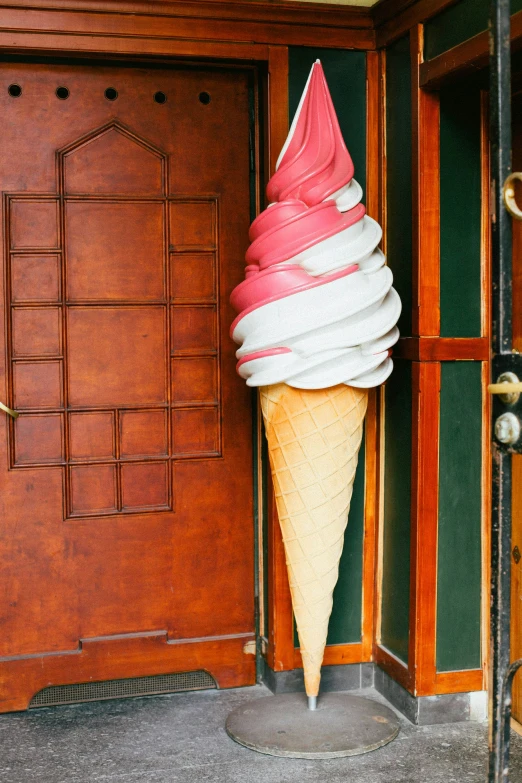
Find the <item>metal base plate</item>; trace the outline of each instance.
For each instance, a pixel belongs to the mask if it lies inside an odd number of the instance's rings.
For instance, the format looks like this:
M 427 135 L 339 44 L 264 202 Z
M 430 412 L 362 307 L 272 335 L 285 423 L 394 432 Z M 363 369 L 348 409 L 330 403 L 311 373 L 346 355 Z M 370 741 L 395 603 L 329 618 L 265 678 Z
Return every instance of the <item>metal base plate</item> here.
M 316 711 L 308 710 L 306 695 L 293 693 L 264 698 L 250 702 L 232 712 L 227 719 L 226 729 L 230 737 L 241 745 L 261 753 L 282 757 L 313 759 L 326 759 L 358 755 L 372 751 L 388 743 L 398 735 L 400 725 L 396 715 L 388 708 L 375 701 L 343 693 L 326 693 L 319 696 Z

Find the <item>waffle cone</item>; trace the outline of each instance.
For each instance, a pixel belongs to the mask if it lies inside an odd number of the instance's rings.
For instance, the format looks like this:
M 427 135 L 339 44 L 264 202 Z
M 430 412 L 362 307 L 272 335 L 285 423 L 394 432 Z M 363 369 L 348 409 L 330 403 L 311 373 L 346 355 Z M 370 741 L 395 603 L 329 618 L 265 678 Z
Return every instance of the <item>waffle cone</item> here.
M 367 405 L 367 390 L 341 385 L 321 390 L 299 390 L 282 383 L 261 388 L 260 392 L 278 513 L 285 549 L 293 609 L 296 621 L 304 669 L 305 688 L 308 696 L 317 696 L 332 604 L 333 591 L 337 581 L 339 567 Z

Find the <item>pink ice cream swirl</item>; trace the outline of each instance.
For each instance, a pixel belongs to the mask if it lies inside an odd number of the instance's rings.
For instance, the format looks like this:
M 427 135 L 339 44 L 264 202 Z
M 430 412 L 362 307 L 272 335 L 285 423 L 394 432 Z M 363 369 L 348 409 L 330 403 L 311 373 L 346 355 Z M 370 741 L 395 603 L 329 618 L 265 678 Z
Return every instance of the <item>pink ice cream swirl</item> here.
M 392 274 L 378 245 L 383 235 L 380 226 L 366 214 L 361 202 L 362 190 L 353 178 L 354 167 L 342 136 L 321 64 L 315 61 L 288 136 L 267 189 L 270 205 L 251 224 L 245 278 L 232 292 L 231 303 L 239 314 L 231 326 L 231 337 L 239 344 L 237 372 L 251 387 L 283 382 L 302 389 L 326 388 L 341 383 L 359 387 L 373 387 L 383 382 L 392 372 L 391 348 L 400 336 L 396 325 L 401 309 L 400 297 L 392 287 Z

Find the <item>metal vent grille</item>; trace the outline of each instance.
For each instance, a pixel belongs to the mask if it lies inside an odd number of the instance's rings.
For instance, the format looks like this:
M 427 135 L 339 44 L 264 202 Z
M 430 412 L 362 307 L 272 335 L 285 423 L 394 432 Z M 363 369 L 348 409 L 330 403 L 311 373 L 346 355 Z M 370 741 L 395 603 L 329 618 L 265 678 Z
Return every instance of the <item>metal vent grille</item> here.
M 217 688 L 217 683 L 207 671 L 199 670 L 197 671 L 123 679 L 67 685 L 52 686 L 44 688 L 35 695 L 28 708 L 42 707 L 110 699 L 118 699 L 139 696 L 164 694 L 175 692 Z

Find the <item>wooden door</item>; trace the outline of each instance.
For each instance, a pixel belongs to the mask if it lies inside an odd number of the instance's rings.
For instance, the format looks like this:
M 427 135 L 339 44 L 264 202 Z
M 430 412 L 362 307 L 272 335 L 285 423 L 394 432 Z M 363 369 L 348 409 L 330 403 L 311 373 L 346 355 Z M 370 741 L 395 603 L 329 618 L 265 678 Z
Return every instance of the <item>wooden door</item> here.
M 1 412 L 0 711 L 25 709 L 35 693 L 46 686 L 205 669 L 224 687 L 254 683 L 254 656 L 243 649 L 254 636 L 254 608 L 251 395 L 235 372 L 234 346 L 227 333 L 233 317 L 228 296 L 243 275 L 249 220 L 249 84 L 247 71 L 229 69 L 20 64 L 2 65 L 1 101 L 4 277 L 2 332 L 5 356 L 1 372 L 2 401 L 21 414 L 15 421 Z
M 512 474 L 512 547 L 513 555 L 511 564 L 512 568 L 511 613 L 511 659 L 515 660 L 522 657 L 522 561 L 515 548 L 522 554 L 522 455 L 513 455 Z M 522 352 L 522 223 L 513 219 L 513 349 Z M 512 165 L 513 171 L 522 171 L 522 78 L 515 76 L 513 80 L 514 92 L 512 106 L 513 130 L 512 147 L 513 161 Z M 513 717 L 522 724 L 522 675 L 519 671 L 514 680 L 513 693 Z M 522 188 L 518 182 L 516 188 L 517 203 L 522 205 Z M 520 84 L 520 92 L 516 87 Z

